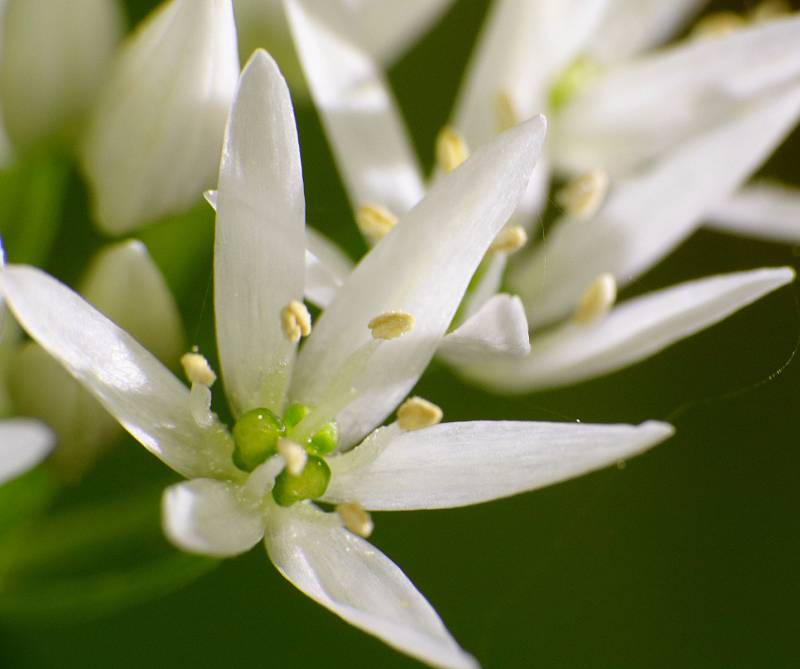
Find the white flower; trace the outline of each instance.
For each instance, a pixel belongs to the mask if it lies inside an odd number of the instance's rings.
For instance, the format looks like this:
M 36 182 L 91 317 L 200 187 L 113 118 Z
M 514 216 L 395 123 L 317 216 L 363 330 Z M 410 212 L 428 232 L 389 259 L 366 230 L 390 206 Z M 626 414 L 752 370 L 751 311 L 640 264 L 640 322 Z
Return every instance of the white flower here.
M 53 435 L 47 427 L 37 421 L 21 418 L 0 420 L 0 485 L 30 469 L 40 462 L 49 452 L 53 442 Z
M 230 434 L 209 409 L 214 372 L 197 352 L 183 357 L 191 392 L 138 343 L 61 284 L 33 267 L 8 266 L 0 277 L 5 296 L 21 325 L 99 399 L 145 447 L 190 480 L 167 489 L 164 498 L 164 526 L 172 541 L 189 550 L 223 556 L 239 554 L 263 539 L 271 559 L 290 582 L 344 619 L 409 654 L 440 667 L 474 667 L 475 660 L 458 647 L 428 603 L 395 564 L 358 535 L 368 535 L 372 524 L 366 510 L 440 508 L 481 502 L 543 486 L 630 457 L 670 436 L 671 426 L 650 422 L 640 426 L 494 422 L 436 424 L 442 415 L 436 406 L 414 397 L 402 405 L 396 424 L 375 429 L 410 391 L 434 353 L 483 254 L 524 191 L 544 137 L 543 119 L 534 119 L 495 139 L 440 183 L 350 274 L 313 328 L 303 303 L 306 245 L 300 155 L 288 90 L 272 59 L 258 51 L 244 70 L 228 124 L 218 184 L 215 272 L 217 339 L 228 400 L 237 420 Z M 311 502 L 316 499 L 337 504 L 338 513 L 325 513 Z M 297 339 L 308 334 L 305 346 L 297 353 Z
M 661 40 L 693 3 L 628 3 L 623 8 L 599 2 L 501 0 L 494 5 L 456 107 L 452 129 L 441 134 L 441 168 L 499 133 L 551 104 L 558 133 L 538 166 L 508 231 L 520 245 L 541 208 L 549 185 L 549 163 L 565 170 L 588 170 L 561 197 L 567 212 L 536 250 L 518 259 L 507 275 L 508 286 L 521 298 L 534 333 L 531 353 L 522 361 L 504 354 L 441 351 L 464 372 L 501 390 L 523 391 L 574 382 L 628 365 L 714 323 L 794 278 L 789 268 L 759 270 L 703 279 L 614 307 L 617 288 L 641 275 L 696 229 L 705 214 L 734 191 L 760 165 L 796 121 L 800 107 L 800 18 L 775 20 L 718 39 L 685 43 L 628 64 L 617 64 L 612 42 L 589 41 L 605 17 L 604 30 L 614 34 L 620 20 L 637 20 L 636 44 L 641 49 Z M 355 211 L 383 211 L 382 221 L 401 216 L 421 198 L 426 187 L 398 110 L 379 68 L 360 45 L 341 3 L 287 0 L 288 14 L 299 54 Z M 461 312 L 461 318 L 493 311 L 491 302 L 505 273 L 507 252 L 488 256 Z M 606 72 L 574 65 L 558 76 L 580 53 L 599 48 L 610 63 Z M 524 319 L 517 315 L 504 320 L 523 328 Z M 558 328 L 540 335 L 542 329 L 555 323 Z
M 152 14 L 122 46 L 92 115 L 81 149 L 81 159 L 93 192 L 96 215 L 103 229 L 112 234 L 124 233 L 143 223 L 188 209 L 213 182 L 225 121 L 239 72 L 235 27 L 231 0 L 171 0 Z

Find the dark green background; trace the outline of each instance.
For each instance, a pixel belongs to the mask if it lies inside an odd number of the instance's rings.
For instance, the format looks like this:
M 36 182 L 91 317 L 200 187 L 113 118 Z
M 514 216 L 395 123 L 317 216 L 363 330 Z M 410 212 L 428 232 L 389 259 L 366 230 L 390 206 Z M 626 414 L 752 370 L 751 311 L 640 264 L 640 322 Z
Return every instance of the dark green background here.
M 374 542 L 401 566 L 433 604 L 457 639 L 487 667 L 786 668 L 798 666 L 799 459 L 797 418 L 800 405 L 800 363 L 794 359 L 800 334 L 798 290 L 787 287 L 723 323 L 633 368 L 577 387 L 517 398 L 494 397 L 460 384 L 444 367 L 433 365 L 418 391 L 443 406 L 447 420 L 486 418 L 635 422 L 656 417 L 676 424 L 676 438 L 628 464 L 548 489 L 481 506 L 449 511 L 375 514 Z M 344 623 L 294 590 L 272 567 L 261 546 L 244 556 L 230 561 L 178 591 L 105 617 L 71 615 L 71 622 L 21 621 L 9 615 L 0 624 L 0 667 L 262 666 L 267 667 L 409 667 L 417 664 Z M 418 47 L 390 73 L 423 160 L 430 163 L 434 134 L 447 118 L 460 74 L 487 5 L 482 1 L 462 0 Z M 798 265 L 799 249 L 700 231 L 622 297 L 712 273 L 773 265 Z M 209 302 L 211 217 L 202 210 L 190 230 L 203 260 L 168 266 L 188 224 L 182 221 L 152 229 L 144 235 L 179 296 L 190 340 L 212 351 L 212 314 Z M 357 256 L 362 250 L 315 114 L 305 106 L 298 111 L 310 223 L 332 235 Z M 154 524 L 159 509 L 156 489 L 169 474 L 144 450 L 127 440 L 90 475 L 83 490 L 63 494 L 62 504 L 82 495 L 110 502 L 123 490 L 150 485 L 144 506 Z M 73 170 L 62 226 L 46 266 L 60 277 L 74 282 L 88 253 L 103 241 L 87 223 L 84 187 Z M 800 137 L 794 136 L 764 170 L 796 183 Z M 131 18 L 138 19 L 151 3 L 131 3 Z M 138 549 L 123 548 L 134 560 Z

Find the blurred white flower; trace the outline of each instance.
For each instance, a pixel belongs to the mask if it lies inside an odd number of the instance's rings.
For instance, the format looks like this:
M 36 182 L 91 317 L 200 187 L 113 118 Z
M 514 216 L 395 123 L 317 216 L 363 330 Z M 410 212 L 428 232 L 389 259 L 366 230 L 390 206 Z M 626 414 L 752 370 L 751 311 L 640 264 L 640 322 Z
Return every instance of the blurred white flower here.
M 690 234 L 714 206 L 726 199 L 768 156 L 794 124 L 800 112 L 800 17 L 775 20 L 717 38 L 683 43 L 626 64 L 613 46 L 630 41 L 601 39 L 636 24 L 635 44 L 641 50 L 663 39 L 695 3 L 628 3 L 500 0 L 493 7 L 457 103 L 452 126 L 439 135 L 439 177 L 475 148 L 542 109 L 549 108 L 559 133 L 536 168 L 522 202 L 493 252 L 485 261 L 459 315 L 459 323 L 490 308 L 503 278 L 522 301 L 535 337 L 531 352 L 522 360 L 505 352 L 477 357 L 441 352 L 466 374 L 502 390 L 523 391 L 574 382 L 626 366 L 716 322 L 794 278 L 792 269 L 759 270 L 705 279 L 655 293 L 615 309 L 616 289 L 650 268 Z M 400 114 L 378 66 L 359 42 L 342 2 L 287 0 L 288 13 L 299 55 L 359 223 L 369 236 L 377 219 L 387 229 L 420 200 L 426 187 Z M 506 256 L 523 243 L 546 199 L 551 164 L 578 177 L 559 196 L 566 213 L 535 251 L 521 255 L 506 274 Z M 540 336 L 541 328 L 561 324 Z M 575 60 L 583 52 L 595 58 Z
M 6 299 L 22 326 L 100 401 L 145 447 L 190 481 L 170 487 L 164 495 L 164 527 L 171 540 L 189 550 L 219 556 L 237 555 L 264 539 L 270 557 L 285 578 L 343 619 L 420 659 L 440 667 L 475 667 L 475 660 L 459 648 L 429 604 L 396 565 L 363 539 L 373 528 L 367 510 L 441 508 L 477 503 L 554 483 L 635 455 L 670 436 L 672 427 L 652 421 L 639 426 L 500 422 L 438 423 L 442 412 L 432 403 L 413 397 L 397 409 L 397 423 L 376 430 L 415 384 L 437 348 L 481 258 L 523 193 L 544 140 L 544 119 L 531 119 L 480 148 L 462 167 L 441 180 L 412 212 L 349 274 L 314 327 L 302 302 L 306 269 L 305 209 L 299 148 L 288 90 L 272 58 L 258 51 L 244 70 L 228 124 L 216 198 L 215 301 L 218 346 L 227 396 L 236 421 L 231 434 L 210 409 L 214 373 L 199 352 L 188 353 L 182 361 L 193 388 L 189 390 L 138 343 L 66 287 L 35 268 L 9 265 L 0 277 Z M 313 500 L 338 504 L 336 513 L 324 513 Z M 299 338 L 308 337 L 298 353 Z
M 53 436 L 50 430 L 44 425 L 35 420 L 20 418 L 0 420 L 0 485 L 30 469 L 40 462 L 49 452 L 53 443 Z

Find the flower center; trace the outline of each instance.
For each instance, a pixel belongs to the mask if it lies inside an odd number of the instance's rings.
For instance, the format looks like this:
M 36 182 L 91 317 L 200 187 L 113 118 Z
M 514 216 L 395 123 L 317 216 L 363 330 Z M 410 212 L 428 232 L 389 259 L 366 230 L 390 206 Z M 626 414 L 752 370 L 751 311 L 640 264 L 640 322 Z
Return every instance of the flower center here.
M 552 85 L 549 94 L 549 106 L 554 111 L 558 111 L 568 103 L 588 84 L 601 72 L 598 64 L 585 56 L 577 57 L 569 66 L 567 66 Z

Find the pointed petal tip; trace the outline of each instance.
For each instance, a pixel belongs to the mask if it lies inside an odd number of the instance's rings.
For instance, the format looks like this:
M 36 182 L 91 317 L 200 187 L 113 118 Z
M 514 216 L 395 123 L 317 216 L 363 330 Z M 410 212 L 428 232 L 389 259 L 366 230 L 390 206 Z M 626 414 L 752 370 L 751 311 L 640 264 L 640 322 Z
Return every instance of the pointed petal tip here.
M 674 426 L 668 423 L 654 420 L 649 420 L 638 425 L 639 429 L 647 433 L 653 440 L 649 442 L 653 445 L 660 443 L 673 436 L 676 431 Z

